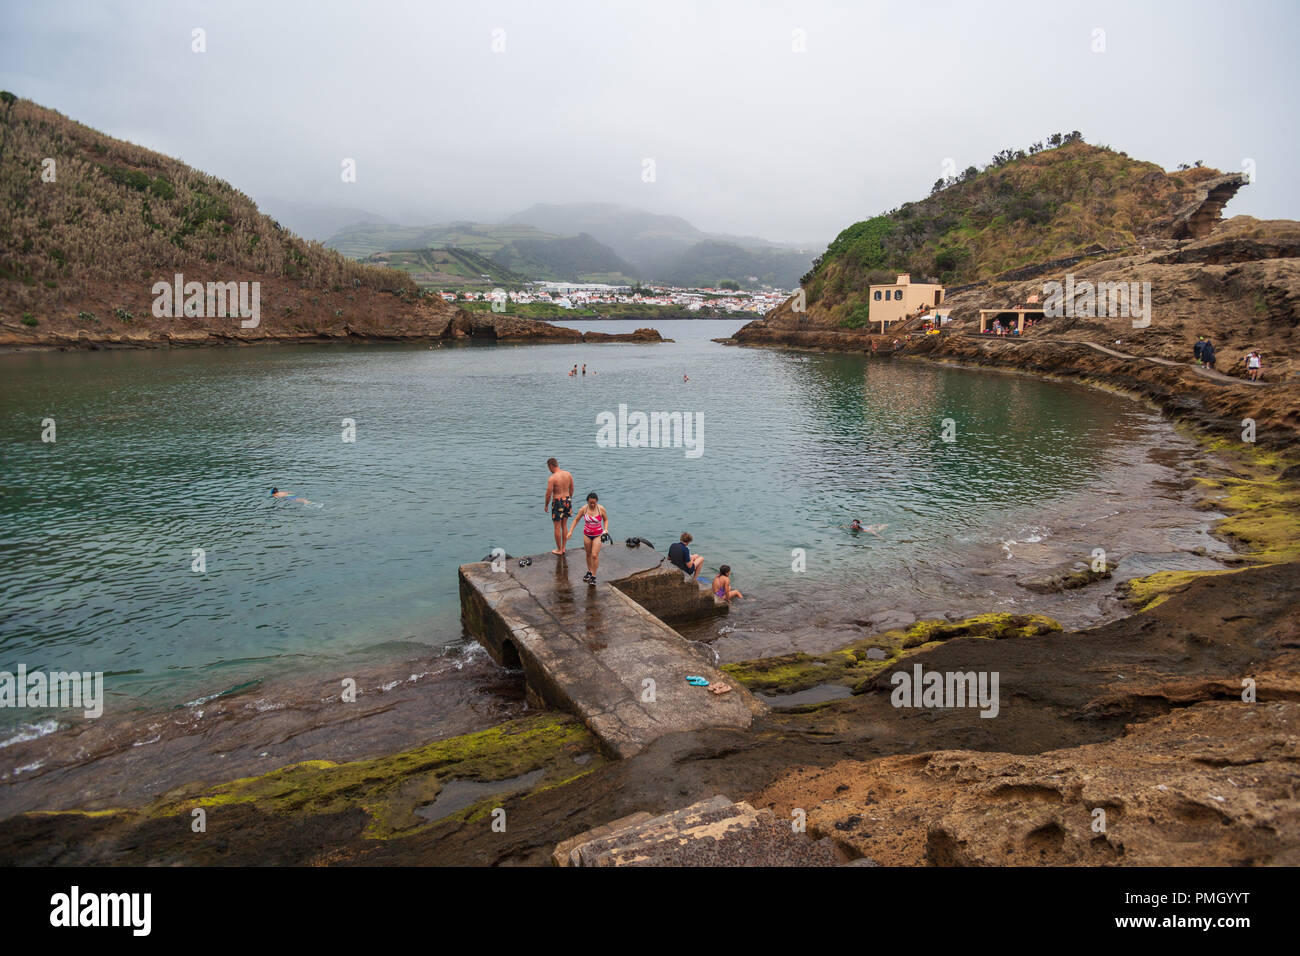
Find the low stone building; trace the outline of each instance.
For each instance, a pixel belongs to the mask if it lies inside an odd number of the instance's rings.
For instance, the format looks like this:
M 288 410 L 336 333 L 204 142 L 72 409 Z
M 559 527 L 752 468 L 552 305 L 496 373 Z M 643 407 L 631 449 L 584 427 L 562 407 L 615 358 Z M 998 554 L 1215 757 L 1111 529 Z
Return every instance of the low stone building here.
M 899 274 L 894 284 L 871 285 L 869 295 L 869 317 L 871 323 L 881 322 L 880 331 L 885 332 L 891 324 L 912 316 L 923 306 L 934 308 L 942 304 L 945 292 L 944 287 L 937 283 L 912 282 L 909 274 Z

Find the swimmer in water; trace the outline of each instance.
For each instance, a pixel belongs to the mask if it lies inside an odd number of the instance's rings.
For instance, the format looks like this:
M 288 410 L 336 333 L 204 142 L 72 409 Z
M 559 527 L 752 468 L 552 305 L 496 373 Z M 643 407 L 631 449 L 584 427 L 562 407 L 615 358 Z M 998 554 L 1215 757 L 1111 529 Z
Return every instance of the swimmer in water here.
M 297 502 L 308 505 L 315 504 L 307 499 L 287 491 L 283 491 L 273 486 L 271 489 L 271 496 L 274 498 Z
M 860 519 L 853 519 L 852 523 L 847 528 L 852 531 L 855 532 L 865 531 L 879 537 L 879 532 L 890 526 L 887 523 L 870 525 L 865 526 L 861 524 Z

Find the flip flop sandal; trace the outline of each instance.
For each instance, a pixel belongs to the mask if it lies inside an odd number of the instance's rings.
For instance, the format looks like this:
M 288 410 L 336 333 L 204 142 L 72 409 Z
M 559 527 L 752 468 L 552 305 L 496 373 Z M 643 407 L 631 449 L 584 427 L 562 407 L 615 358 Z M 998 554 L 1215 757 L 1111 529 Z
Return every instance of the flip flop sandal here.
M 529 567 L 532 563 L 531 558 L 524 557 L 520 559 L 518 563 L 519 567 Z
M 687 677 L 686 679 L 688 683 L 694 686 L 707 687 L 710 683 L 705 677 L 692 675 Z
M 711 692 L 716 695 L 721 695 L 730 692 L 732 689 L 730 685 L 719 683 L 720 684 L 713 685 L 709 688 Z

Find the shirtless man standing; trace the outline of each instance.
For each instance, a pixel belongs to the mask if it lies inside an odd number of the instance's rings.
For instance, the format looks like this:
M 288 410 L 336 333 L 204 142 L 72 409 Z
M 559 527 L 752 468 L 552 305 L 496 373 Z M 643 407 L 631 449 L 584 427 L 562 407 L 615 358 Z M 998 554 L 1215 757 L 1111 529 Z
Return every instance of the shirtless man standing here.
M 559 468 L 557 459 L 551 458 L 546 462 L 551 474 L 547 484 L 546 501 L 544 507 L 550 510 L 553 523 L 556 546 L 551 553 L 559 555 L 565 552 L 565 523 L 572 513 L 571 499 L 574 487 L 572 474 Z

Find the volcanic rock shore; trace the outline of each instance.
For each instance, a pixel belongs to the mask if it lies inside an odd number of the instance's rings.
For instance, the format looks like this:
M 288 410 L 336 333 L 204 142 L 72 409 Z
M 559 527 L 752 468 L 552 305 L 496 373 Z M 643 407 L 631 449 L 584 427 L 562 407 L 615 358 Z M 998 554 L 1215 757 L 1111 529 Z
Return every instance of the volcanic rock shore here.
M 1300 439 L 1300 222 L 1262 221 L 1241 215 L 1220 224 L 1206 238 L 1186 241 L 1152 238 L 1124 255 L 1085 259 L 1067 267 L 1048 264 L 1014 270 L 1015 278 L 996 278 L 949 290 L 945 303 L 953 318 L 942 335 L 917 334 L 910 324 L 887 331 L 845 327 L 817 302 L 796 313 L 793 299 L 735 333 L 734 344 L 870 353 L 880 357 L 915 358 L 1085 380 L 1149 401 L 1173 418 L 1224 436 L 1240 436 L 1247 417 L 1255 422 L 1257 445 L 1279 449 Z M 1135 329 L 1131 317 L 1047 317 L 1023 336 L 1001 337 L 978 333 L 978 310 L 1024 306 L 1033 295 L 1043 299 L 1045 281 L 1060 281 L 1067 271 L 1081 282 L 1150 283 L 1150 325 Z M 1203 334 L 1215 343 L 1218 361 L 1215 373 L 1193 366 L 1192 345 Z M 1246 356 L 1254 349 L 1263 354 L 1262 384 L 1246 382 Z
M 783 821 L 802 810 L 811 840 L 831 840 L 840 855 L 890 864 L 1295 864 L 1300 843 L 1300 600 L 1300 563 L 1263 565 L 1189 579 L 1130 617 L 1088 631 L 955 636 L 910 648 L 906 665 L 942 672 L 998 672 L 1002 698 L 995 720 L 970 707 L 926 709 L 896 706 L 886 668 L 850 697 L 763 716 L 750 731 L 714 730 L 668 735 L 629 760 L 604 761 L 578 722 L 564 715 L 541 715 L 381 759 L 341 764 L 313 761 L 232 783 L 197 782 L 179 787 L 145 807 L 23 814 L 0 821 L 0 859 L 18 864 L 300 863 L 548 864 L 558 842 L 635 813 L 663 814 L 726 792 Z M 503 790 L 431 823 L 418 812 L 455 781 L 497 781 Z M 207 808 L 207 835 L 195 837 L 187 824 L 193 807 Z M 492 828 L 495 808 L 506 813 L 505 832 Z
M 506 313 L 466 311 L 432 297 L 419 298 L 363 288 L 344 291 L 304 290 L 285 280 L 262 277 L 262 314 L 256 327 L 243 328 L 239 317 L 159 319 L 143 308 L 127 314 L 104 309 L 103 302 L 121 301 L 129 292 L 104 285 L 95 289 L 84 299 L 41 314 L 33 327 L 0 312 L 0 350 L 158 348 L 333 343 L 439 343 L 506 342 L 515 343 L 664 342 L 658 330 L 643 327 L 627 333 L 584 332 Z

